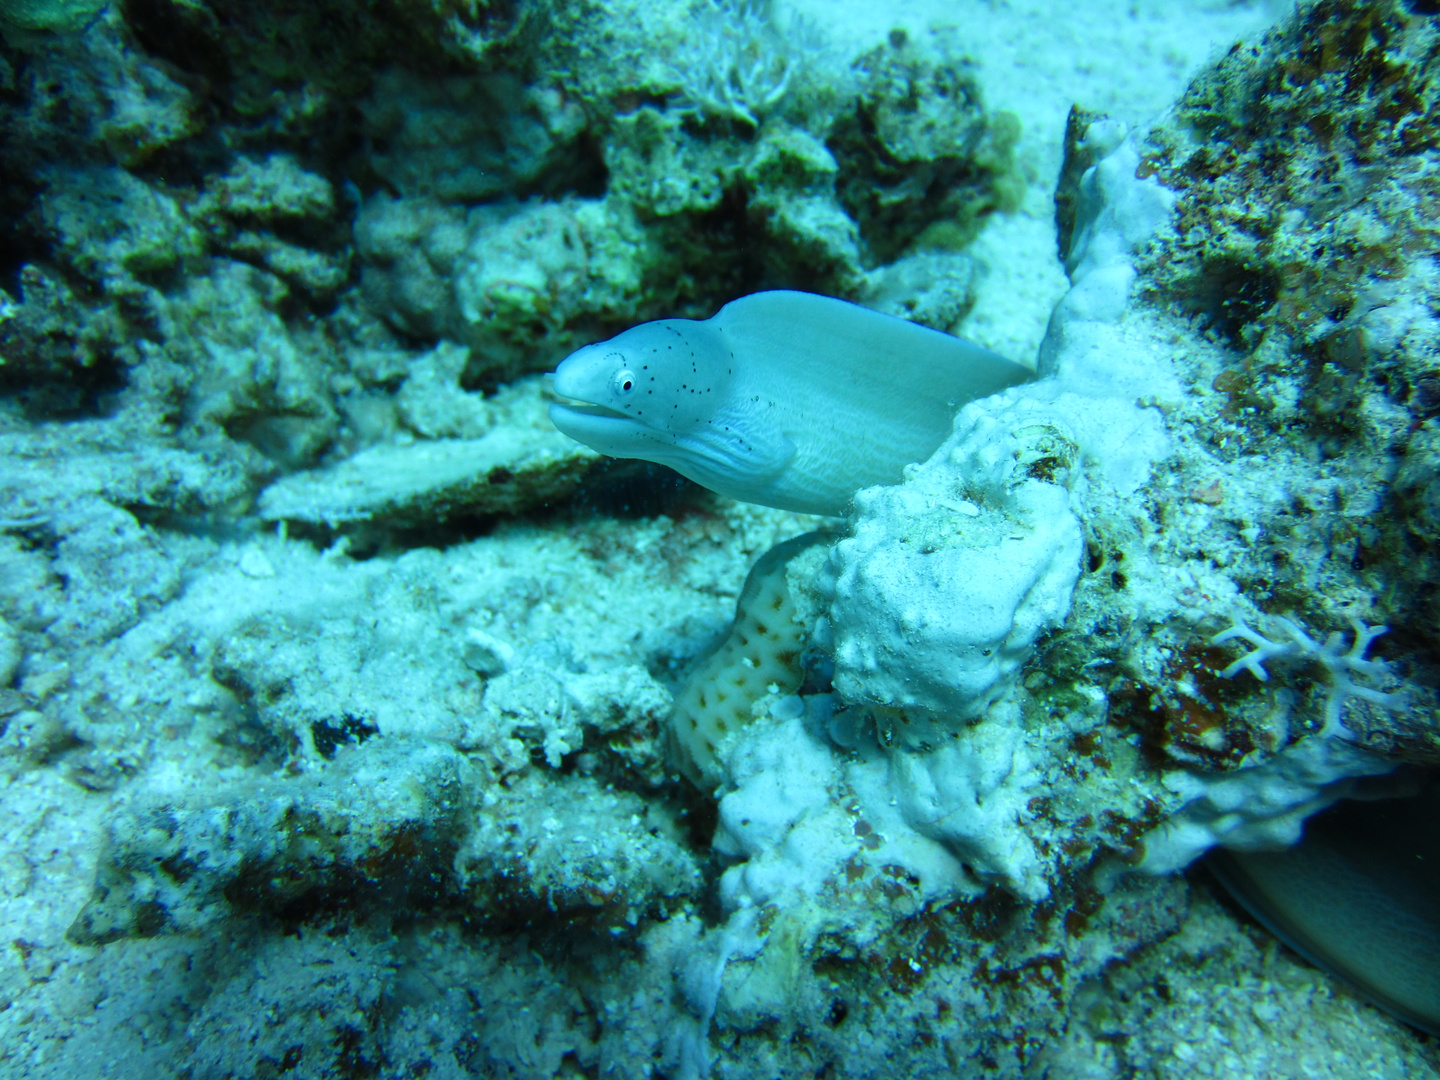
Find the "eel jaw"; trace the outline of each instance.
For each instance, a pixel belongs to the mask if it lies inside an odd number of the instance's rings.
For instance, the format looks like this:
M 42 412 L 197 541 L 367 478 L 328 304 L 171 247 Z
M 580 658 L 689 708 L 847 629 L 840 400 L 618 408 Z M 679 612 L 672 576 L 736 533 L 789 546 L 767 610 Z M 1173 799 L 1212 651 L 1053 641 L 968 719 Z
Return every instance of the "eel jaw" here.
M 558 399 L 548 407 L 549 416 L 552 423 L 561 433 L 603 454 L 616 457 L 635 457 L 648 456 L 647 451 L 653 441 L 647 435 L 646 429 L 631 418 L 614 410 L 571 399 Z
M 615 419 L 629 419 L 624 413 L 599 405 L 588 402 L 582 399 L 572 398 L 556 393 L 552 406 L 552 410 L 557 409 L 570 413 L 594 417 L 601 417 Z
M 550 380 L 550 389 L 553 400 L 548 410 L 551 421 L 557 430 L 601 453 L 612 457 L 637 458 L 663 462 L 673 449 L 673 439 L 648 427 L 642 420 L 618 410 L 564 392 L 555 385 L 560 382 L 568 390 L 582 389 L 573 385 L 576 380 L 563 378 L 565 372 L 557 372 Z
M 559 370 L 544 375 L 545 387 L 553 401 L 551 408 L 552 419 L 558 410 L 562 415 L 566 414 L 613 419 L 630 419 L 623 413 L 580 397 L 564 393 L 557 389 L 557 384 L 565 373 Z M 572 383 L 576 381 L 574 378 L 566 380 Z

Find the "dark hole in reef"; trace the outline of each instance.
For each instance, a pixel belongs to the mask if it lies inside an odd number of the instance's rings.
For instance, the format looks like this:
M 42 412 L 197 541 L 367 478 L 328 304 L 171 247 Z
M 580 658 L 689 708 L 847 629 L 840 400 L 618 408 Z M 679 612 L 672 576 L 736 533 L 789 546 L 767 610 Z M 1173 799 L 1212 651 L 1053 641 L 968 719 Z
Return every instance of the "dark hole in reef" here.
M 1087 560 L 1088 571 L 1092 573 L 1096 572 L 1104 565 L 1105 559 L 1104 550 L 1092 542 L 1087 547 Z
M 602 145 L 591 133 L 587 132 L 579 136 L 556 165 L 542 176 L 533 190 L 523 187 L 518 194 L 522 196 L 536 194 L 557 197 L 567 194 L 573 194 L 588 198 L 597 198 L 605 195 L 609 181 L 609 174 L 604 162 Z
M 171 62 L 181 71 L 201 76 L 211 83 L 227 83 L 233 74 L 222 52 L 215 47 L 214 39 L 221 29 L 218 22 L 208 9 L 187 10 L 187 6 L 171 4 L 165 0 L 126 0 L 124 8 L 127 25 L 146 52 Z
M 128 171 L 158 186 L 168 186 L 173 189 L 188 187 L 199 190 L 210 180 L 227 172 L 234 165 L 236 154 L 235 147 L 226 137 L 227 132 L 218 125 L 207 126 L 193 136 L 160 146 L 149 153 L 145 160 L 131 167 Z
M 346 556 L 357 561 L 365 561 L 375 557 L 425 547 L 443 549 L 490 535 L 501 520 L 494 514 L 453 513 L 438 520 L 387 520 L 382 517 L 343 529 L 302 521 L 288 521 L 287 527 L 290 537 L 308 540 L 323 551 L 343 536 L 347 539 Z
M 770 282 L 765 259 L 767 245 L 763 241 L 763 227 L 757 227 L 753 236 L 748 195 L 741 185 L 735 184 L 725 190 L 719 203 L 712 211 L 696 216 L 698 240 L 717 255 L 714 271 L 715 283 L 712 294 L 726 302 L 765 287 L 804 287 L 804 282 L 796 281 L 778 285 Z
M 1266 267 L 1246 264 L 1237 258 L 1219 257 L 1207 260 L 1200 280 L 1187 300 L 1187 305 L 1205 315 L 1226 338 L 1239 347 L 1248 347 L 1258 336 L 1260 329 L 1256 324 L 1274 306 L 1279 294 L 1279 281 L 1274 271 Z
M 20 385 L 7 386 L 0 379 L 0 394 L 9 394 L 13 408 L 24 418 L 33 421 L 58 420 L 108 416 L 113 412 L 116 395 L 126 386 L 125 370 L 118 361 L 111 359 L 72 372 L 70 378 L 47 378 Z
M 163 931 L 168 920 L 168 915 L 163 905 L 156 901 L 142 901 L 136 905 L 135 910 L 133 936 L 140 938 L 148 938 L 157 936 Z
M 357 1027 L 347 1024 L 341 1026 L 332 1043 L 338 1052 L 336 1064 L 343 1075 L 354 1077 L 371 1077 L 379 1074 L 379 1064 L 368 1059 L 363 1050 L 367 1043 L 364 1033 Z
M 1410 391 L 1408 403 L 1413 413 L 1421 419 L 1427 419 L 1440 414 L 1440 375 L 1429 374 L 1419 377 Z
M 6 140 L 0 139 L 0 286 L 13 297 L 20 294 L 20 270 L 26 263 L 33 262 L 42 256 L 48 245 L 26 225 L 29 210 L 41 186 L 21 170 L 33 164 Z
M 182 885 L 190 879 L 198 868 L 197 864 L 194 860 L 177 853 L 159 862 L 159 867 L 171 880 Z
M 332 760 L 339 746 L 352 743 L 359 745 L 370 737 L 379 733 L 378 727 L 369 719 L 346 713 L 334 718 L 328 718 L 311 723 L 311 733 L 316 750 L 325 760 Z
M 238 914 L 265 914 L 283 934 L 294 935 L 304 926 L 331 937 L 340 937 L 355 925 L 372 923 L 393 928 L 412 922 L 419 915 L 445 907 L 454 898 L 454 884 L 448 875 L 457 849 L 453 840 L 425 829 L 401 827 L 387 832 L 380 840 L 380 847 L 356 861 L 341 859 L 308 877 L 292 869 L 280 869 L 265 860 L 245 869 L 222 891 L 226 900 Z M 287 826 L 292 837 L 313 825 L 299 818 Z
M 1010 932 L 1020 918 L 1023 904 L 997 887 L 992 887 L 979 897 L 952 905 L 958 918 L 976 938 L 988 942 L 996 942 Z
M 665 466 L 643 461 L 617 459 L 592 471 L 586 483 L 570 500 L 570 506 L 578 513 L 626 519 L 640 519 L 671 513 L 680 505 L 709 497 L 705 489 Z
M 476 1076 L 483 1075 L 487 1062 L 484 1046 L 479 1037 L 472 1032 L 458 1038 L 453 1045 L 451 1051 L 458 1065 L 469 1074 Z

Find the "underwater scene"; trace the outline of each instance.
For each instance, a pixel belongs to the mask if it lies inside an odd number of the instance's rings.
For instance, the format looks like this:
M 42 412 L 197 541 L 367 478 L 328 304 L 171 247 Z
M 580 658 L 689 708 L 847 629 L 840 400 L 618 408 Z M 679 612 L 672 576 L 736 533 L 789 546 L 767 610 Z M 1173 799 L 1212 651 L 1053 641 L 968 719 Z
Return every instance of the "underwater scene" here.
M 1430 0 L 47 0 L 0 0 L 0 1080 L 1192 1080 L 1440 1080 L 1440 3 Z

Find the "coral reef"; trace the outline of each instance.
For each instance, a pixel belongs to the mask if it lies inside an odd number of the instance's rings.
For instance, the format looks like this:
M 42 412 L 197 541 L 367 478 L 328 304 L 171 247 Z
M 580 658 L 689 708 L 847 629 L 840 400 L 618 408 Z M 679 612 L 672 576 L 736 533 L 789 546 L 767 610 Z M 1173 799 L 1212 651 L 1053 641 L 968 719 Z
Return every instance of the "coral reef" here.
M 1141 130 L 1077 109 L 1055 207 L 1068 288 L 1044 335 L 1037 380 L 965 406 L 937 454 L 856 499 L 848 522 L 819 542 L 814 518 L 725 501 L 655 471 L 604 461 L 549 429 L 542 372 L 575 347 L 654 317 L 712 315 L 725 301 L 770 287 L 819 290 L 950 331 L 1033 343 L 1062 276 L 1049 219 L 1060 122 L 1027 100 L 1096 89 L 1095 60 L 1062 50 L 1011 65 L 967 44 L 1018 32 L 1032 8 L 962 5 L 972 29 L 867 28 L 852 40 L 779 0 L 423 0 L 14 2 L 0 5 L 0 904 L 0 1074 L 31 1078 L 487 1076 L 1186 1077 L 1202 1072 L 1414 1077 L 1440 1072 L 1435 1050 L 1236 918 L 1186 866 L 1210 847 L 1293 844 L 1309 816 L 1352 794 L 1387 795 L 1440 761 L 1435 685 L 1440 385 L 1431 248 L 1435 21 L 1398 0 L 1318 1 L 1202 70 L 1160 123 Z M 1188 34 L 1190 9 L 1109 4 L 1102 11 L 1160 85 L 1181 87 L 1157 30 Z M 742 675 L 746 697 L 719 729 L 710 692 Z
M 104 6 L 103 0 L 6 0 L 0 7 L 0 30 L 11 36 L 37 32 L 62 33 L 78 30 L 95 17 Z
M 1330 513 L 1367 521 L 1379 511 L 1395 469 L 1376 446 L 1397 420 L 1390 382 L 1371 382 L 1357 422 L 1278 426 L 1279 404 L 1229 394 L 1239 383 L 1205 374 L 1231 363 L 1235 344 L 1271 351 L 1268 386 L 1291 380 L 1290 409 L 1309 411 L 1287 353 L 1304 360 L 1308 343 L 1295 332 L 1244 342 L 1229 329 L 1211 339 L 1188 328 L 1216 316 L 1202 302 L 1213 272 L 1177 277 L 1215 188 L 1177 187 L 1147 148 L 1170 138 L 1164 125 L 1146 142 L 1098 119 L 1077 120 L 1070 144 L 1092 155 L 1065 204 L 1072 289 L 1054 314 L 1040 360 L 1045 379 L 964 408 L 951 441 L 900 486 L 859 495 L 852 524 L 808 605 L 835 660 L 829 726 L 814 723 L 812 701 L 772 707 L 773 729 L 750 728 L 725 753 L 718 848 L 746 859 L 722 878 L 722 896 L 734 912 L 716 953 L 720 964 L 767 963 L 781 941 L 755 932 L 748 911 L 770 904 L 793 916 L 840 881 L 866 877 L 865 857 L 845 862 L 840 806 L 863 815 L 854 834 L 907 874 L 929 907 L 998 887 L 1022 902 L 1041 903 L 1086 881 L 1107 889 L 1114 905 L 1135 886 L 1114 883 L 1127 863 L 1153 875 L 1175 872 L 1215 843 L 1250 847 L 1297 842 L 1304 819 L 1404 762 L 1434 763 L 1437 734 L 1432 644 L 1416 610 L 1432 593 L 1423 562 L 1391 569 L 1384 552 L 1342 564 L 1320 505 L 1288 503 L 1286 492 L 1340 491 L 1340 477 L 1355 477 Z M 1284 642 L 1260 637 L 1244 621 L 1283 605 L 1326 628 L 1323 642 L 1284 619 Z M 866 941 L 865 917 L 848 912 L 838 923 L 800 931 L 800 950 L 812 956 L 834 938 Z M 1386 659 L 1368 659 L 1376 616 L 1415 628 Z M 1264 675 L 1263 658 L 1297 660 L 1273 695 L 1236 682 L 1237 672 Z M 1340 13 L 1322 4 L 1308 8 L 1268 41 L 1296 43 L 1299 28 Z M 745 1000 L 751 975 L 721 983 L 714 1015 L 724 1018 L 729 994 Z M 1194 135 L 1185 98 L 1170 125 Z M 1239 637 L 1254 647 L 1233 660 L 1221 646 Z M 868 547 L 893 532 L 894 539 L 868 564 Z M 1066 743 L 1090 762 L 1065 768 Z M 1252 189 L 1252 205 L 1284 197 Z M 1429 25 L 1395 14 L 1422 37 Z M 712 1009 L 697 995 L 691 1008 L 704 1018 Z M 1355 627 L 1348 649 L 1336 624 Z M 1408 605 L 1400 582 L 1418 586 Z M 1100 806 L 1107 829 L 1093 832 Z
M 1322 479 L 1334 483 L 1333 494 L 1303 493 L 1291 516 L 1331 515 L 1325 546 L 1350 557 L 1329 559 L 1319 580 L 1315 556 L 1275 560 L 1263 587 L 1300 614 L 1298 600 L 1358 593 L 1415 597 L 1391 632 L 1433 652 L 1440 618 L 1433 538 L 1424 516 L 1426 480 L 1435 468 L 1426 429 L 1435 378 L 1434 274 L 1429 262 L 1437 195 L 1430 173 L 1435 143 L 1434 22 L 1402 3 L 1311 4 L 1253 45 L 1234 51 L 1194 83 L 1177 104 L 1174 119 L 1153 133 L 1143 167 L 1178 193 L 1177 215 L 1151 257 L 1151 287 L 1200 312 L 1236 350 L 1232 359 L 1207 375 L 1213 391 L 1229 399 L 1222 421 L 1230 456 L 1262 453 L 1293 425 L 1303 425 L 1328 461 Z M 1268 535 L 1273 548 L 1302 528 L 1301 521 L 1275 523 Z
M 266 487 L 257 506 L 264 519 L 333 528 L 380 522 L 389 528 L 518 514 L 570 496 L 591 472 L 598 455 L 559 436 L 548 423 L 537 382 L 520 383 L 486 401 L 460 390 L 457 381 L 438 379 L 433 365 L 421 359 L 412 369 L 396 398 L 395 409 L 411 429 L 428 438 L 398 438 L 392 443 L 372 446 L 326 468 L 289 474 Z M 476 437 L 459 437 L 478 428 L 487 429 Z

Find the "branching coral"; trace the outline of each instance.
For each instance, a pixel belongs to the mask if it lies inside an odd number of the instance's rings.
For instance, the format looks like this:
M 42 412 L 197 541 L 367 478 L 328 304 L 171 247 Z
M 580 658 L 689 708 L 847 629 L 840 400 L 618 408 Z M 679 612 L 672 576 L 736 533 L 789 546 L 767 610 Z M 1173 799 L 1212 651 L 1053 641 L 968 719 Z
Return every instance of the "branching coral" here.
M 1341 720 L 1346 699 L 1354 697 L 1390 709 L 1402 708 L 1407 696 L 1405 689 L 1389 693 L 1356 682 L 1352 675 L 1391 676 L 1385 661 L 1364 659 L 1370 644 L 1389 629 L 1385 626 L 1368 627 L 1358 619 L 1350 619 L 1355 637 L 1350 649 L 1342 651 L 1344 636 L 1339 630 L 1329 634 L 1322 645 L 1293 620 L 1277 616 L 1274 620 L 1289 640 L 1271 641 L 1249 627 L 1243 620 L 1236 618 L 1232 626 L 1213 637 L 1210 644 L 1218 644 L 1238 638 L 1252 645 L 1253 649 L 1220 671 L 1222 678 L 1233 678 L 1243 668 L 1262 681 L 1268 681 L 1269 675 L 1263 665 L 1269 660 L 1296 657 L 1318 661 L 1329 673 L 1330 689 L 1326 699 L 1322 736 L 1343 736 L 1348 734 Z
M 667 76 L 680 85 L 679 107 L 684 112 L 727 119 L 758 128 L 761 118 L 784 99 L 801 67 L 801 59 L 812 46 L 810 24 L 794 19 L 784 36 L 771 20 L 767 0 L 706 0 L 668 66 Z

